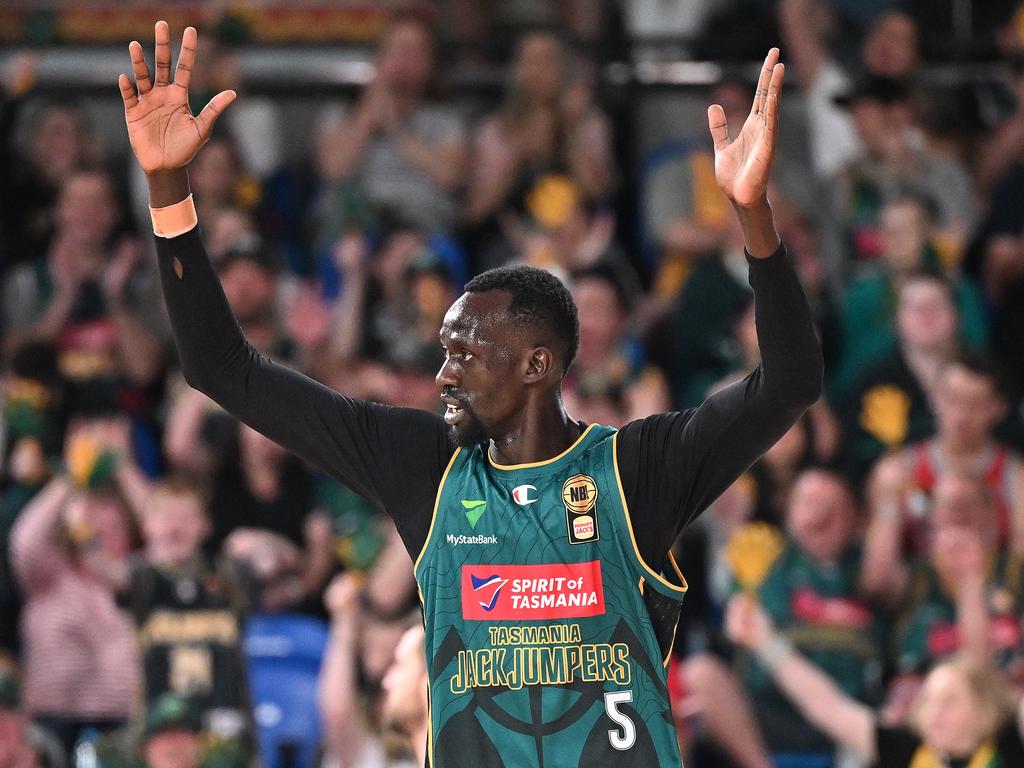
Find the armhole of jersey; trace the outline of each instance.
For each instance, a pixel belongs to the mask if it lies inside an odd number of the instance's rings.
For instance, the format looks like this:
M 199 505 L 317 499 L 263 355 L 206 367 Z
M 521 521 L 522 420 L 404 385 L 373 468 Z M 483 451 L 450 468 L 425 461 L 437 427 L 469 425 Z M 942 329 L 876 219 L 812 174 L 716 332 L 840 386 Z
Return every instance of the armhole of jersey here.
M 454 451 L 448 463 L 440 480 L 437 491 L 433 508 L 431 521 L 425 541 L 414 563 L 414 576 L 417 576 L 418 571 L 418 567 L 423 556 L 431 542 L 436 521 L 439 504 L 446 480 L 450 471 L 461 451 L 461 446 Z
M 643 558 L 636 543 L 628 504 L 625 495 L 619 469 L 617 454 L 617 445 L 618 431 L 612 437 L 612 452 L 614 473 L 628 533 L 634 554 L 638 563 L 646 573 L 648 582 L 659 584 L 668 589 L 670 594 L 681 600 L 687 591 L 687 585 L 670 552 L 669 557 L 673 567 L 680 580 L 682 586 L 674 585 L 647 564 Z

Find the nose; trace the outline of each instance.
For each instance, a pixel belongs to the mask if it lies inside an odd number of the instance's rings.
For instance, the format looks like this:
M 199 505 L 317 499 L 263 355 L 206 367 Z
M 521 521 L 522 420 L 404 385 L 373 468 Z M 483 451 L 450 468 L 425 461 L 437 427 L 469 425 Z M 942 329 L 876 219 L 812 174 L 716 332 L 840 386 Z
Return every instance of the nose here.
M 435 383 L 439 390 L 446 386 L 450 386 L 454 388 L 458 388 L 458 381 L 454 374 L 453 370 L 452 359 L 447 359 L 441 366 L 435 377 Z

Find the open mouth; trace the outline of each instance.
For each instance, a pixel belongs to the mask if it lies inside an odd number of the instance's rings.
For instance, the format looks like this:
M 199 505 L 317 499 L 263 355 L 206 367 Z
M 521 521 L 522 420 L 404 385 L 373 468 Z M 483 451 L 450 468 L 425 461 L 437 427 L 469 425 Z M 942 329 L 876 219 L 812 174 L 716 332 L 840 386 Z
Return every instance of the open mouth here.
M 450 426 L 452 426 L 460 422 L 464 415 L 464 411 L 461 407 L 450 404 L 448 404 L 444 417 L 445 422 Z
M 453 397 L 441 397 L 442 401 L 446 404 L 446 410 L 444 414 L 444 420 L 447 425 L 453 426 L 459 423 L 462 419 L 464 415 L 464 410 Z

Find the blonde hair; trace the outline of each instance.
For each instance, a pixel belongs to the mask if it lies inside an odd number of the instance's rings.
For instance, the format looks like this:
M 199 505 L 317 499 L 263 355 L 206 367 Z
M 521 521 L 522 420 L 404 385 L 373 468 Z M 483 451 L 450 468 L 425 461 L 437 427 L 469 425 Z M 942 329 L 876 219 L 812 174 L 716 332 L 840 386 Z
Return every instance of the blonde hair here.
M 175 474 L 167 477 L 154 484 L 148 499 L 148 507 L 157 499 L 163 497 L 172 497 L 191 496 L 197 501 L 204 517 L 209 517 L 207 506 L 209 502 L 209 494 L 207 488 L 201 481 L 184 474 Z
M 935 665 L 928 674 L 928 678 L 941 669 L 948 669 L 955 672 L 966 684 L 976 706 L 981 726 L 978 740 L 979 744 L 993 738 L 1014 711 L 1013 701 L 1008 687 L 1003 676 L 991 665 L 978 665 L 965 654 L 961 652 Z M 922 732 L 920 714 L 924 696 L 924 685 L 913 703 L 909 721 L 920 736 Z

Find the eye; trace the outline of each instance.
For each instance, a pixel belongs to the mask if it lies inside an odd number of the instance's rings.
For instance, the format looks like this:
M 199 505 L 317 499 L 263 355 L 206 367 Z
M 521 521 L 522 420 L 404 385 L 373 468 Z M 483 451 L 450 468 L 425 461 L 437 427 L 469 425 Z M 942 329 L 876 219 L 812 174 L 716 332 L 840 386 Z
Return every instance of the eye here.
M 469 360 L 473 358 L 473 353 L 463 348 L 460 350 L 460 354 L 463 360 Z

